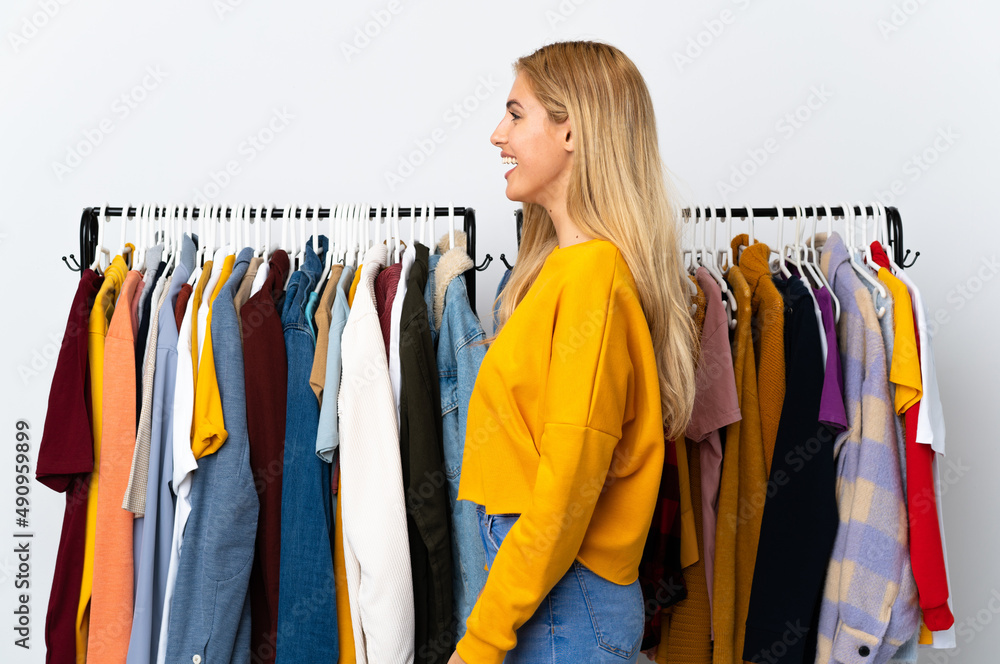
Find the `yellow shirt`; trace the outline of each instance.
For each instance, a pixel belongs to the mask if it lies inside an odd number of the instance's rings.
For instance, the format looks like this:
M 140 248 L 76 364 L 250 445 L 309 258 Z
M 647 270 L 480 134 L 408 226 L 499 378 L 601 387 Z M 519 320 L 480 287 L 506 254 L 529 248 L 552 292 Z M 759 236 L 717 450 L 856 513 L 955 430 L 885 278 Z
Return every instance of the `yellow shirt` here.
M 356 664 L 356 652 L 348 591 L 348 585 L 346 577 L 346 564 L 343 543 L 342 506 L 339 498 L 341 483 L 338 477 L 338 497 L 336 502 L 334 564 L 339 646 L 339 657 L 338 662 L 342 664 Z
M 349 307 L 353 305 L 353 301 L 360 278 L 361 273 L 363 265 L 363 264 L 359 264 L 349 289 L 348 300 Z
M 198 334 L 198 321 L 197 313 L 204 295 L 204 290 L 209 279 L 213 265 L 213 260 L 207 260 L 204 265 L 200 276 L 195 286 L 191 296 L 191 305 L 192 310 L 191 321 L 192 347 L 192 358 L 193 367 L 194 387 L 196 392 L 197 383 L 199 353 Z M 194 428 L 194 422 L 192 419 L 192 436 Z
M 505 652 L 515 645 L 515 628 L 529 619 L 546 595 L 577 560 L 604 578 L 623 585 L 635 581 L 657 496 L 665 450 L 658 377 L 651 337 L 630 270 L 615 245 L 604 239 L 594 239 L 563 248 L 555 248 L 483 359 L 469 403 L 463 463 L 458 498 L 484 505 L 488 513 L 520 513 L 493 562 L 484 588 L 467 621 L 467 631 L 456 647 L 467 662 L 501 662 Z
M 209 300 L 209 307 L 204 334 L 204 342 L 197 380 L 197 388 L 195 393 L 192 450 L 197 460 L 217 451 L 225 441 L 228 434 L 225 428 L 220 394 L 214 360 L 211 326 L 212 316 L 212 306 L 218 294 L 230 275 L 235 261 L 235 255 L 229 255 L 225 259 L 217 282 Z
M 879 267 L 878 276 L 886 285 L 892 294 L 894 306 L 893 319 L 895 333 L 890 369 L 889 380 L 896 385 L 894 403 L 896 414 L 901 415 L 922 398 L 922 384 L 919 355 L 917 349 L 911 297 L 904 283 L 884 267 Z
M 128 270 L 125 260 L 117 255 L 104 273 L 105 279 L 97 295 L 89 317 L 88 361 L 90 369 L 91 419 L 94 450 L 94 467 L 88 488 L 86 530 L 83 571 L 76 623 L 76 649 L 78 661 L 82 661 L 87 651 L 89 627 L 89 607 L 93 586 L 94 552 L 97 512 L 97 498 L 102 422 L 104 348 L 105 340 L 117 298 Z

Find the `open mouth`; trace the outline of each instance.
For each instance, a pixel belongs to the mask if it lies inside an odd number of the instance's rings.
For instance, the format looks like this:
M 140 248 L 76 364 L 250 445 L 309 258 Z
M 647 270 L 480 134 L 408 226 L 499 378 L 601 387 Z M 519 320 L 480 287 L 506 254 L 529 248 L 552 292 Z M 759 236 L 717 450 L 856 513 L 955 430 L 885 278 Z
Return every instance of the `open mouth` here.
M 505 173 L 504 177 L 507 178 L 516 168 L 518 164 L 517 159 L 513 157 L 502 157 L 503 163 L 509 165 L 513 165 L 513 167 Z

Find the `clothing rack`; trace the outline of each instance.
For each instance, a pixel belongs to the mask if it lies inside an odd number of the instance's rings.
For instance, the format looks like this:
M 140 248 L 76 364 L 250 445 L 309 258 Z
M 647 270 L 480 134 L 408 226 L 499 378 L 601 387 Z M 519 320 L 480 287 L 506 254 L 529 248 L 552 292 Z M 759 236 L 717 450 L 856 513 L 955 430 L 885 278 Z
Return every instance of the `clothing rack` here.
M 474 208 L 463 206 L 447 207 L 435 206 L 432 213 L 435 219 L 443 216 L 447 217 L 450 213 L 463 218 L 463 229 L 466 234 L 467 252 L 474 266 L 463 273 L 466 279 L 466 286 L 472 310 L 476 314 L 476 272 L 484 270 L 492 260 L 492 256 L 487 253 L 482 264 L 476 264 L 476 217 Z M 78 260 L 73 254 L 61 258 L 70 270 L 82 273 L 83 267 L 94 263 L 98 231 L 98 219 L 101 212 L 101 206 L 85 207 L 80 220 L 79 251 L 82 259 Z M 423 216 L 423 206 L 400 206 L 395 210 L 400 218 Z M 388 215 L 390 209 L 380 206 L 370 208 L 369 219 Z M 296 208 L 295 218 L 311 217 L 313 208 L 306 206 Z M 122 216 L 123 208 L 108 206 L 104 211 L 107 216 Z M 269 219 L 280 219 L 285 216 L 282 208 L 274 208 L 268 215 Z M 326 207 L 318 207 L 318 219 L 329 218 L 332 209 Z M 198 207 L 190 206 L 191 219 L 196 219 L 201 215 Z M 140 209 L 130 205 L 127 210 L 128 216 L 133 217 L 139 213 Z M 252 220 L 259 215 L 257 207 L 249 207 L 249 216 Z M 225 217 L 229 219 L 234 211 L 232 206 L 226 206 Z M 161 211 L 159 205 L 155 211 L 155 218 L 159 218 Z
M 903 229 L 901 216 L 897 208 L 890 206 L 885 207 L 889 222 L 889 234 L 888 241 L 894 255 L 894 262 L 905 268 L 913 265 L 921 252 L 915 251 L 911 261 L 907 262 L 911 250 L 904 250 L 903 241 Z M 739 216 L 742 220 L 752 216 L 754 219 L 768 217 L 773 219 L 779 215 L 778 207 L 728 207 L 729 215 L 734 218 Z M 517 240 L 520 246 L 521 232 L 523 220 L 523 208 L 518 208 L 515 212 Z M 700 209 L 709 211 L 712 218 L 725 219 L 727 212 L 726 208 L 714 208 L 710 206 Z M 823 210 L 822 216 L 827 215 L 826 206 L 803 207 L 804 217 L 816 216 L 818 210 Z M 857 206 L 852 206 L 856 215 L 874 216 L 877 211 L 871 206 L 866 206 L 862 209 Z M 845 212 L 843 206 L 829 206 L 829 216 L 844 216 Z M 795 217 L 798 209 L 782 207 L 780 213 L 785 217 Z M 682 216 L 690 217 L 692 213 L 691 208 L 682 208 Z M 502 254 L 501 259 L 509 269 L 511 267 Z

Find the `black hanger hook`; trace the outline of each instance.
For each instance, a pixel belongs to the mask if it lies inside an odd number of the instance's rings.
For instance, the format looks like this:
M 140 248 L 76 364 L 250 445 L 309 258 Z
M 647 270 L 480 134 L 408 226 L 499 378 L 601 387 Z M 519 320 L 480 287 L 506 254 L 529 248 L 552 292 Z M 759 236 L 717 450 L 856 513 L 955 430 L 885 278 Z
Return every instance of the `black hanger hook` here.
M 485 270 L 492 261 L 492 257 L 490 254 L 486 254 L 485 258 L 482 264 L 475 266 L 476 271 L 481 271 Z
M 920 251 L 915 251 L 913 255 L 913 259 L 908 263 L 906 263 L 906 259 L 910 256 L 911 250 L 907 249 L 904 255 L 902 261 L 898 264 L 903 268 L 908 268 L 912 266 L 920 255 Z
M 67 256 L 62 256 L 62 260 L 67 266 L 71 271 L 77 272 L 81 272 L 83 268 L 71 252 L 67 260 Z M 73 260 L 71 264 L 69 259 Z
M 514 268 L 513 267 L 507 260 L 504 253 L 500 254 L 500 259 L 508 270 L 512 270 Z

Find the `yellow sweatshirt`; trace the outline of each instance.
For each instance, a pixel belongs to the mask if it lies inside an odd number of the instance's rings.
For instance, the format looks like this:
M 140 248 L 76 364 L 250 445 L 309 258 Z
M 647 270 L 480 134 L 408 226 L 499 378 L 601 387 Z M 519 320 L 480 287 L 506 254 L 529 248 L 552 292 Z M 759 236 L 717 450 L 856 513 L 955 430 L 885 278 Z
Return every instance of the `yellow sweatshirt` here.
M 603 578 L 626 585 L 638 578 L 638 568 L 658 492 L 665 446 L 657 371 L 651 337 L 630 270 L 613 242 L 601 239 L 592 240 L 551 251 L 541 271 L 482 360 L 470 400 L 458 499 L 485 505 L 487 513 L 517 513 L 521 515 L 503 541 L 482 592 L 472 610 L 456 650 L 468 663 L 499 663 L 516 643 L 515 630 L 531 617 L 544 598 L 576 559 Z

